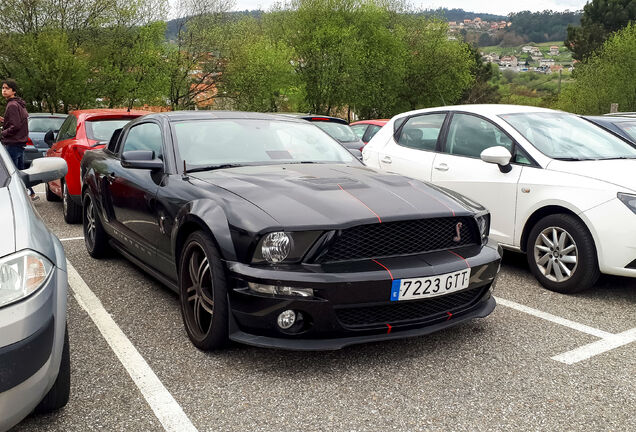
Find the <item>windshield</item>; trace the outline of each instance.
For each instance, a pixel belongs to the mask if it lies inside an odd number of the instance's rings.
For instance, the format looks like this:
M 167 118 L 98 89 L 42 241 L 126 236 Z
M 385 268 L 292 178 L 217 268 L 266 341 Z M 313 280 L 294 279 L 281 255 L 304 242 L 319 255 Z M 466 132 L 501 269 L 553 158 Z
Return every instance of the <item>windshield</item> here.
M 632 121 L 616 123 L 616 125 L 620 128 L 632 138 L 632 140 L 636 141 L 636 120 L 635 120 L 633 121 Z
M 332 137 L 342 142 L 354 142 L 359 140 L 358 136 L 354 133 L 350 126 L 345 124 L 333 122 L 321 121 L 317 121 L 315 122 L 311 122 L 320 128 Z
M 631 158 L 636 158 L 636 149 L 621 139 L 593 124 L 572 114 L 552 112 L 537 112 L 500 115 L 503 119 L 511 125 L 542 153 L 554 159 L 571 160 L 585 160 Z
M 220 119 L 216 120 L 194 120 L 175 123 L 173 127 L 180 156 L 190 168 L 227 164 L 258 165 L 308 162 L 325 163 L 350 163 L 355 160 L 352 154 L 335 141 L 308 123 L 300 123 L 277 120 L 235 119 Z
M 125 119 L 107 119 L 102 120 L 86 121 L 86 133 L 88 139 L 100 141 L 109 141 L 112 135 L 115 130 L 121 128 L 131 121 L 134 118 L 130 117 Z
M 29 132 L 48 132 L 49 130 L 58 131 L 60 127 L 65 120 L 65 117 L 28 117 L 28 126 Z

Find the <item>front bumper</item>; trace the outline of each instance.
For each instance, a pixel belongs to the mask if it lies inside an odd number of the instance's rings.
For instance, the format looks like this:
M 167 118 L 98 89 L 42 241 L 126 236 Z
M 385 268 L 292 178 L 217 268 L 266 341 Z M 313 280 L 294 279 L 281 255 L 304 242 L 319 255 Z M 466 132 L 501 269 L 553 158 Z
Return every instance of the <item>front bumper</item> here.
M 56 267 L 45 285 L 31 296 L 17 303 L 0 308 L 0 430 L 5 430 L 16 424 L 30 413 L 44 397 L 56 380 L 60 365 L 64 340 L 66 317 L 67 276 L 65 271 Z
M 636 277 L 636 228 L 636 215 L 624 204 L 617 198 L 587 211 L 582 214 L 593 234 L 597 251 L 600 271 L 606 274 L 631 277 Z
M 299 350 L 334 350 L 348 345 L 429 334 L 471 319 L 485 317 L 496 307 L 490 289 L 500 266 L 501 255 L 497 247 L 490 246 L 468 247 L 449 252 L 443 251 L 414 256 L 389 258 L 332 264 L 283 266 L 252 266 L 235 262 L 227 262 L 232 282 L 228 293 L 230 312 L 229 335 L 232 340 L 257 346 Z M 468 265 L 471 269 L 470 283 L 466 289 L 441 296 L 418 300 L 390 301 L 393 280 L 440 275 L 465 270 Z M 314 289 L 314 297 L 276 296 L 253 292 L 247 286 L 247 282 Z M 290 331 L 281 330 L 277 324 L 278 314 L 289 309 L 302 313 L 303 323 Z

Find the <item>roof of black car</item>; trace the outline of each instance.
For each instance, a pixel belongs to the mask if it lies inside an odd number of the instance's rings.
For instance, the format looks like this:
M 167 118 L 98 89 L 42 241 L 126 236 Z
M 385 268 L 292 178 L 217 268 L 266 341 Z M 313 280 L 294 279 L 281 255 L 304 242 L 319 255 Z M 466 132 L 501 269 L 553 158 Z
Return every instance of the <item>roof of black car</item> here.
M 58 113 L 28 113 L 29 118 L 30 117 L 40 117 L 59 118 L 65 118 L 69 115 L 68 114 Z
M 262 113 L 252 112 L 230 111 L 209 111 L 176 111 L 151 114 L 144 116 L 144 118 L 157 118 L 162 117 L 166 118 L 170 121 L 197 120 L 214 119 L 245 119 L 268 120 L 288 120 L 295 121 L 295 119 L 290 117 L 279 115 L 276 113 Z
M 348 124 L 348 122 L 341 118 L 330 116 L 317 114 L 305 113 L 276 113 L 283 116 L 284 116 L 306 120 L 311 121 L 322 121 L 335 122 L 344 124 Z

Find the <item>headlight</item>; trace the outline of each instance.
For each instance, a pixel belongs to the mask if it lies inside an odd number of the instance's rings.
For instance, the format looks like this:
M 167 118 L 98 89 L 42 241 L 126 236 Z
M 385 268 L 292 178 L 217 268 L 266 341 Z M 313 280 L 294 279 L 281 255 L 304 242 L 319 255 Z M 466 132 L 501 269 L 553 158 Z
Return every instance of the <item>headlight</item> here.
M 292 239 L 287 233 L 281 232 L 274 232 L 266 235 L 263 240 L 261 247 L 261 252 L 264 259 L 270 263 L 279 263 L 286 259 L 291 249 L 292 243 Z
M 262 237 L 256 247 L 252 260 L 253 263 L 266 263 L 273 264 L 299 262 L 322 233 L 321 231 L 312 231 L 286 232 L 278 231 L 266 234 Z
M 482 213 L 475 217 L 479 231 L 482 244 L 488 241 L 487 240 L 489 233 L 490 217 L 490 213 Z
M 617 198 L 623 202 L 632 212 L 636 213 L 636 195 L 628 194 L 619 192 L 618 194 L 617 192 Z
M 53 269 L 53 265 L 48 259 L 33 251 L 25 250 L 0 259 L 0 307 L 22 299 L 36 291 L 45 283 Z

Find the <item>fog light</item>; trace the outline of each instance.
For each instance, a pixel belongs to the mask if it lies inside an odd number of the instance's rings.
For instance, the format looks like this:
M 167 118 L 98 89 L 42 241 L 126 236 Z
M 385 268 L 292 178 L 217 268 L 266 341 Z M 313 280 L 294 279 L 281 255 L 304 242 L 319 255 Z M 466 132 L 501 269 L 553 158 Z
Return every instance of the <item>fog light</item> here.
M 248 282 L 248 286 L 252 291 L 265 294 L 290 296 L 311 297 L 313 296 L 313 289 L 309 288 L 300 288 L 283 286 L 269 285 L 256 283 L 252 282 Z
M 277 321 L 278 326 L 282 329 L 286 330 L 292 327 L 296 320 L 296 313 L 292 310 L 285 310 L 278 316 Z

